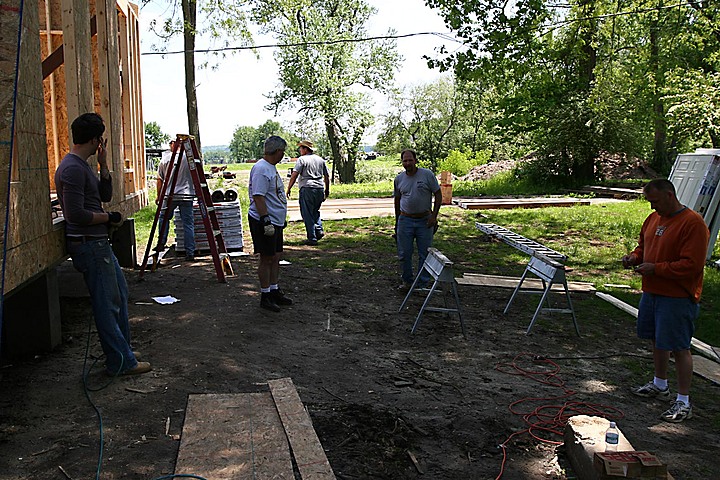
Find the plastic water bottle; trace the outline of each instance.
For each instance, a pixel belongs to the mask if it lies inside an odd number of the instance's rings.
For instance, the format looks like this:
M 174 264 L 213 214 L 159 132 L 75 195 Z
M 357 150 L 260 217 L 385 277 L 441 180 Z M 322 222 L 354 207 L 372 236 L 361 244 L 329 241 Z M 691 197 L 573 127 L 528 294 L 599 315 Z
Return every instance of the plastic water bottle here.
M 606 445 L 605 452 L 612 452 L 617 451 L 619 440 L 619 432 L 616 426 L 616 422 L 611 421 L 609 427 L 606 431 L 605 436 L 605 441 Z

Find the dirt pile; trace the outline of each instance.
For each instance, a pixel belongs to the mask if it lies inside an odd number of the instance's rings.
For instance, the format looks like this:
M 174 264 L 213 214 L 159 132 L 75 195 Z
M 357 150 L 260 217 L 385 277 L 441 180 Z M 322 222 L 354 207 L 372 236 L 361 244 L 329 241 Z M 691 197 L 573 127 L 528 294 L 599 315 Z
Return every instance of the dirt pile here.
M 636 157 L 629 158 L 626 154 L 615 153 L 617 154 L 602 153 L 596 162 L 596 174 L 599 178 L 609 180 L 646 179 L 658 178 L 662 176 L 658 173 L 645 161 Z
M 515 160 L 501 160 L 499 161 L 491 162 L 486 164 L 473 167 L 466 175 L 459 178 L 459 180 L 468 181 L 478 181 L 487 180 L 500 173 L 510 171 L 515 168 L 519 161 Z

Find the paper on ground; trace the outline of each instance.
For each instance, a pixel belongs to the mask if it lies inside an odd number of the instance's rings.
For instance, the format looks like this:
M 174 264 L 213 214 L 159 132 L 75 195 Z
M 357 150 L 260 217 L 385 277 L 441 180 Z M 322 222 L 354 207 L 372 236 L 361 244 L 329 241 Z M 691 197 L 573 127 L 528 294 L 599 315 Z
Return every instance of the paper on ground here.
M 160 304 L 172 304 L 177 302 L 181 300 L 169 295 L 168 296 L 154 297 L 152 297 L 153 300 Z

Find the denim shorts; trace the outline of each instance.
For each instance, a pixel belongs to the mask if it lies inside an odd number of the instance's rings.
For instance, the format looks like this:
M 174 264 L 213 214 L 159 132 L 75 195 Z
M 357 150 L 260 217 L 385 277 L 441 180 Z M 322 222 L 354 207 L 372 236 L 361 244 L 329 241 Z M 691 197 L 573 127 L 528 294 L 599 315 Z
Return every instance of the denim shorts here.
M 647 293 L 643 293 L 640 300 L 637 324 L 637 334 L 639 338 L 653 340 L 655 341 L 655 347 L 661 350 L 672 351 L 688 350 L 695 330 L 694 322 L 699 313 L 699 304 L 694 303 L 690 298 L 677 298 Z

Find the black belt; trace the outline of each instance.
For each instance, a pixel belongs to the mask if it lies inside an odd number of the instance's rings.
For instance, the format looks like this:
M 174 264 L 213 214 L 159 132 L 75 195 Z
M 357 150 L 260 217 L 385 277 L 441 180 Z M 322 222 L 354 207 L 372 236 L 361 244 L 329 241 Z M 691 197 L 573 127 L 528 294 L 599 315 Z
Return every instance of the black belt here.
M 92 241 L 105 240 L 108 238 L 104 237 L 96 236 L 67 236 L 65 240 L 69 243 L 86 243 Z
M 420 213 L 409 213 L 401 211 L 400 215 L 415 219 L 419 219 L 424 218 L 430 215 L 431 212 L 429 211 L 424 212 Z

